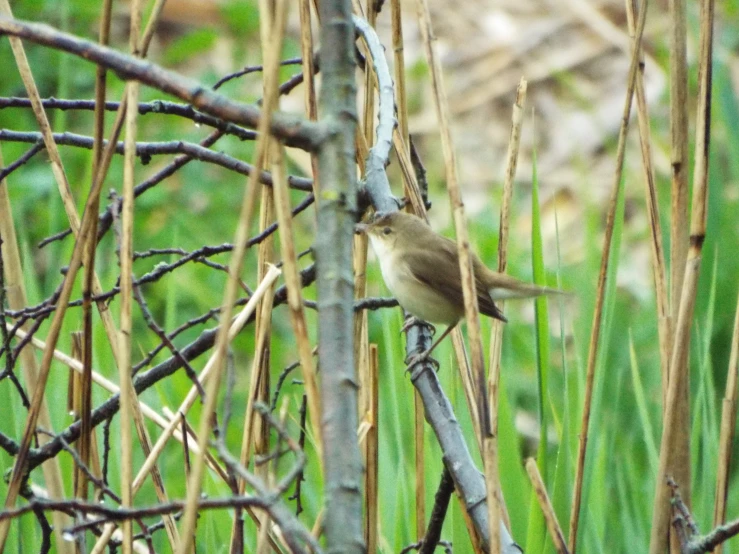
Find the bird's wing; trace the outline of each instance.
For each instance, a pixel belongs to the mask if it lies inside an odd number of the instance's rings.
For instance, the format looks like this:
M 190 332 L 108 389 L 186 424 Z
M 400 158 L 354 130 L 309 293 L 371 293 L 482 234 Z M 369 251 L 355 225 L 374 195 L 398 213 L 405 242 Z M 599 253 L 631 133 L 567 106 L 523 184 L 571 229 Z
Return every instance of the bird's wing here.
M 458 253 L 456 243 L 446 238 L 443 243 L 437 242 L 440 247 L 437 251 L 433 252 L 428 249 L 415 248 L 409 251 L 404 257 L 409 271 L 414 278 L 444 295 L 451 301 L 460 306 L 464 304 L 464 300 L 459 269 Z M 479 309 L 482 314 L 504 321 L 508 321 L 495 304 L 486 287 L 480 280 L 477 271 L 475 271 L 477 296 Z M 427 275 L 422 274 L 413 268 L 434 268 L 440 265 L 450 263 L 455 268 L 455 272 L 437 272 Z M 478 265 L 474 261 L 473 266 Z

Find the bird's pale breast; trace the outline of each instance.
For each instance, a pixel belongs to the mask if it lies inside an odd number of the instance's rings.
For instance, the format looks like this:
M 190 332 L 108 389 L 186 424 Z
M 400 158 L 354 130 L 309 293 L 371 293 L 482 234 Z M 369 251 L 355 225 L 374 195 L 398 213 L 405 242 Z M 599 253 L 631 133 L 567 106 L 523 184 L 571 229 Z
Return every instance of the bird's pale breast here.
M 456 323 L 463 314 L 448 298 L 425 283 L 421 282 L 415 277 L 402 257 L 386 252 L 378 253 L 384 281 L 393 295 L 404 309 L 416 317 L 429 322 L 450 325 Z

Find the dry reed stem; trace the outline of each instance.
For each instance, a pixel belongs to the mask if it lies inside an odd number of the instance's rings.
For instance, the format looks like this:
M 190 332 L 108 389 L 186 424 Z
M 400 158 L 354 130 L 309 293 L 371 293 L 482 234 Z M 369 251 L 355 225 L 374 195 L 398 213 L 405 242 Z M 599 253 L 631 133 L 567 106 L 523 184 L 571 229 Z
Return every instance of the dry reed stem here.
M 671 275 L 671 314 L 673 322 L 677 317 L 688 249 L 688 159 L 689 140 L 688 131 L 688 83 L 686 45 L 687 28 L 685 0 L 669 0 L 670 28 L 670 123 L 672 184 L 671 207 L 670 247 Z M 668 383 L 663 381 L 663 390 L 666 396 Z
M 670 11 L 670 117 L 672 181 L 671 192 L 671 217 L 670 240 L 671 292 L 670 296 L 671 308 L 670 340 L 678 334 L 675 328 L 682 299 L 682 289 L 689 250 L 688 224 L 689 212 L 688 154 L 689 148 L 688 95 L 686 9 L 684 0 L 670 0 L 668 4 Z M 682 455 L 672 462 L 671 475 L 680 484 L 682 497 L 688 506 L 691 498 L 690 439 L 689 357 L 689 349 L 685 351 L 676 368 L 669 364 L 669 371 L 662 383 L 663 397 L 663 414 L 665 418 L 669 380 L 676 375 L 680 376 L 681 387 L 678 393 L 674 424 L 678 430 L 673 447 Z M 678 536 L 669 526 L 671 552 L 678 552 L 680 548 Z
M 666 550 L 670 533 L 671 507 L 670 503 L 671 491 L 665 480 L 674 474 L 676 468 L 681 469 L 689 464 L 690 452 L 680 448 L 689 440 L 679 423 L 684 415 L 683 393 L 689 386 L 687 373 L 691 323 L 692 324 L 703 245 L 705 238 L 707 215 L 708 173 L 709 164 L 714 2 L 710 0 L 705 0 L 701 5 L 698 108 L 697 112 L 690 244 L 686 265 L 670 366 L 668 394 L 666 400 L 651 531 L 650 554 L 657 554 Z M 677 482 L 682 489 L 683 483 Z
M 303 83 L 305 94 L 305 112 L 309 121 L 317 121 L 318 114 L 317 105 L 317 98 L 315 88 L 315 66 L 313 56 L 313 37 L 312 33 L 310 5 L 309 0 L 299 0 L 299 10 L 300 22 Z M 311 163 L 313 182 L 313 191 L 316 198 L 319 197 L 320 186 L 318 170 L 318 160 L 315 154 L 311 152 Z M 318 206 L 316 202 L 316 211 Z
M 242 441 L 241 462 L 244 467 L 248 467 L 248 463 L 251 458 L 251 447 L 256 441 L 257 415 L 254 408 L 255 403 L 259 401 L 264 382 L 269 379 L 267 357 L 269 346 L 271 329 L 272 299 L 273 285 L 262 298 L 258 311 L 259 324 L 255 329 L 255 356 L 252 364 L 247 405 L 245 415 L 245 428 Z M 238 490 L 240 494 L 244 493 L 247 483 L 242 479 L 238 479 Z M 258 519 L 260 529 L 268 521 L 267 514 L 262 514 Z M 243 531 L 243 527 L 233 534 L 234 539 Z M 264 466 L 256 468 L 264 474 Z M 237 545 L 232 542 L 232 549 Z M 240 525 L 237 520 L 234 525 Z M 255 444 L 255 455 L 257 449 Z
M 427 60 L 431 72 L 432 86 L 434 93 L 434 102 L 439 123 L 449 196 L 454 218 L 466 316 L 471 353 L 474 391 L 478 407 L 478 415 L 481 437 L 490 432 L 487 428 L 489 422 L 485 389 L 484 363 L 475 283 L 472 271 L 469 240 L 464 213 L 464 207 L 457 175 L 456 158 L 451 135 L 448 101 L 443 81 L 441 64 L 434 47 L 435 36 L 433 32 L 427 0 L 418 0 L 417 5 L 419 16 L 422 39 Z
M 75 418 L 80 419 L 82 401 L 81 388 L 80 386 L 82 375 L 77 373 L 70 369 L 67 393 L 67 412 Z M 71 357 L 81 362 L 82 358 L 83 344 L 82 346 L 83 337 L 82 332 L 75 331 L 70 333 L 71 349 Z M 78 454 L 81 448 L 78 438 Z M 76 483 L 74 487 L 74 491 L 78 490 Z M 75 484 L 78 478 L 75 475 Z M 77 491 L 74 496 L 78 496 Z M 83 458 L 80 453 L 80 459 Z M 75 469 L 81 470 L 80 467 Z
M 450 335 L 452 339 L 452 343 L 469 411 L 478 450 L 482 454 L 483 449 L 482 438 L 483 436 L 480 425 L 479 404 L 477 400 L 476 392 L 471 370 L 464 343 L 462 331 L 458 326 Z
M 493 320 L 491 328 L 490 351 L 490 367 L 487 386 L 488 400 L 490 408 L 489 421 L 491 435 L 483 440 L 483 449 L 486 478 L 489 520 L 496 521 L 505 515 L 507 521 L 506 510 L 501 501 L 498 465 L 498 416 L 500 365 L 502 343 L 503 321 Z M 498 272 L 505 273 L 507 264 L 507 254 L 510 214 L 513 186 L 516 172 L 527 89 L 527 81 L 521 77 L 512 111 L 512 122 L 506 161 L 505 175 L 500 216 L 498 258 Z M 493 525 L 491 525 L 491 553 L 495 543 L 499 543 L 499 530 L 494 530 L 497 541 L 493 541 Z M 499 301 L 498 306 L 502 313 L 504 303 Z
M 497 272 L 505 274 L 507 266 L 507 253 L 509 238 L 510 216 L 513 188 L 516 173 L 527 91 L 527 81 L 521 77 L 512 111 L 512 122 L 506 159 L 506 163 L 502 202 L 500 213 Z M 498 401 L 503 322 L 498 320 L 493 320 L 491 327 L 490 352 L 490 370 L 488 384 L 488 390 L 490 405 L 490 422 L 491 430 L 497 441 L 498 417 Z M 498 306 L 502 313 L 504 309 L 504 302 L 499 300 Z
M 545 519 L 550 536 L 558 554 L 569 554 L 563 532 L 559 524 L 544 483 L 539 472 L 535 459 L 528 458 L 525 465 L 529 477 Z
M 134 396 L 131 375 L 131 342 L 133 294 L 133 265 L 134 185 L 136 158 L 136 142 L 138 110 L 132 108 L 126 112 L 121 222 L 120 267 L 120 323 L 118 349 L 118 367 L 121 393 L 120 414 L 120 434 L 121 460 L 120 464 L 121 504 L 123 508 L 133 507 L 133 497 L 131 484 L 133 479 L 133 440 L 131 426 Z M 132 0 L 130 8 L 130 49 L 133 56 L 138 56 L 137 47 L 141 21 L 141 0 Z M 124 520 L 120 526 L 123 537 L 122 550 L 123 554 L 133 554 L 132 520 Z M 127 88 L 129 106 L 138 106 L 139 90 L 139 82 L 131 82 Z M 95 246 L 91 235 L 90 249 Z
M 644 86 L 644 66 L 642 62 L 637 75 L 636 90 L 637 110 L 642 161 L 645 177 L 645 193 L 648 218 L 651 235 L 650 246 L 653 274 L 655 289 L 662 378 L 662 383 L 667 383 L 671 348 L 672 331 L 666 268 L 661 225 L 659 217 L 659 207 L 655 183 L 650 128 L 650 122 Z M 636 8 L 634 0 L 625 0 L 629 33 L 633 38 L 635 30 L 635 12 Z M 663 387 L 663 401 L 667 389 Z M 643 58 L 643 51 L 638 54 Z
M 90 468 L 90 421 L 89 406 L 83 406 L 90 397 L 89 390 L 81 385 L 84 378 L 88 387 L 92 383 L 89 368 L 80 375 L 70 369 L 69 373 L 67 406 L 69 412 L 76 419 L 80 419 L 81 430 L 80 437 L 77 442 L 77 452 L 80 459 L 85 468 Z M 88 484 L 87 473 L 76 463 L 73 472 L 73 486 L 74 496 L 82 500 L 87 500 L 88 492 Z M 77 331 L 71 333 L 71 356 L 80 362 L 83 358 L 83 332 Z M 85 533 L 76 537 L 74 541 L 74 549 L 77 554 L 81 554 L 87 551 Z M 78 513 L 75 517 L 75 524 L 85 521 L 85 515 Z M 86 441 L 82 441 L 82 428 L 86 433 Z
M 727 373 L 725 392 L 722 407 L 717 473 L 713 526 L 715 528 L 725 523 L 726 513 L 726 505 L 732 449 L 736 427 L 737 405 L 737 380 L 739 369 L 739 299 L 738 299 L 731 345 L 731 350 Z M 714 551 L 715 554 L 722 554 L 723 546 L 719 545 Z
M 689 150 L 688 93 L 687 36 L 686 6 L 684 0 L 669 0 L 670 24 L 670 78 L 671 195 L 670 246 L 670 300 L 671 304 L 670 341 L 676 333 L 674 329 L 678 316 L 689 246 L 688 228 L 689 212 L 688 154 Z M 679 439 L 675 446 L 684 452 L 683 462 L 674 467 L 674 477 L 681 486 L 681 491 L 685 500 L 689 505 L 691 494 L 691 478 L 689 448 L 690 416 L 689 379 L 682 378 L 683 387 L 678 393 L 679 408 L 675 423 L 681 431 L 678 435 Z M 681 375 L 689 373 L 687 351 L 676 372 L 669 371 L 662 379 L 663 416 L 666 416 L 669 381 L 672 375 Z M 671 551 L 678 552 L 679 544 L 677 534 L 668 526 L 671 537 Z
M 260 525 L 257 546 L 257 554 L 265 554 L 270 551 L 270 547 L 274 552 L 281 552 L 272 536 L 272 529 L 274 528 L 275 534 L 282 542 L 286 549 L 290 547 L 283 541 L 283 536 L 279 527 L 271 521 L 267 513 Z M 276 487 L 276 472 L 279 461 L 276 457 L 271 463 L 263 465 L 269 465 L 265 481 L 270 489 L 274 490 Z M 279 411 L 279 421 L 282 428 L 285 428 L 288 412 L 289 399 L 286 396 L 282 401 Z
M 269 438 L 269 429 L 267 423 L 254 409 L 254 402 L 264 402 L 269 393 L 269 338 L 271 334 L 273 300 L 267 297 L 273 292 L 273 286 L 267 295 L 260 301 L 255 320 L 255 348 L 250 379 L 248 398 L 244 418 L 240 462 L 245 467 L 249 466 L 252 444 L 255 446 L 255 454 L 262 454 Z M 257 278 L 260 282 L 268 269 L 268 264 L 274 264 L 274 237 L 270 236 L 259 244 L 257 260 Z M 265 186 L 261 186 L 259 229 L 262 233 L 274 218 L 274 204 L 271 190 Z M 236 509 L 234 515 L 232 529 L 230 550 L 232 554 L 243 551 L 244 529 L 240 510 Z M 263 41 L 268 40 L 263 31 L 272 24 L 273 16 L 263 4 L 260 8 L 260 21 L 268 22 L 260 27 Z M 237 489 L 240 495 L 244 493 L 246 484 L 245 480 L 237 477 Z M 257 465 L 256 470 L 262 478 L 266 476 L 266 469 L 264 465 Z M 269 162 L 267 153 L 264 165 L 267 166 Z M 257 433 L 253 432 L 256 425 Z M 268 45 L 263 43 L 263 48 Z
M 375 97 L 374 92 L 376 79 L 370 65 L 366 65 L 364 88 L 363 132 L 368 146 L 372 147 L 374 135 L 374 129 Z M 377 14 L 374 0 L 367 0 L 367 12 L 366 19 L 370 27 L 375 27 Z M 365 54 L 370 55 L 366 46 L 363 42 L 361 46 Z
M 418 183 L 410 156 L 408 144 L 402 137 L 398 128 L 393 131 L 393 144 L 398 160 L 400 166 L 404 184 L 404 191 L 410 202 L 413 212 L 418 216 L 428 221 L 425 205 L 423 199 Z
M 92 297 L 94 285 L 96 248 L 94 243 L 90 243 L 83 255 L 83 301 L 82 312 L 84 338 L 80 337 L 81 357 L 84 372 L 79 377 L 77 373 L 71 372 L 79 381 L 81 398 L 79 414 L 81 421 L 80 435 L 77 444 L 78 452 L 83 465 L 89 467 L 92 435 L 91 415 L 92 409 L 92 378 L 93 348 Z M 98 65 L 96 69 L 95 88 L 95 104 L 93 130 L 93 154 L 92 175 L 95 175 L 102 156 L 104 135 L 105 112 L 104 105 L 106 97 L 107 75 L 106 69 Z M 108 45 L 109 41 L 112 4 L 112 0 L 104 0 L 99 27 L 99 43 L 104 46 Z M 88 494 L 87 474 L 77 467 L 76 474 L 75 496 L 86 501 Z M 97 220 L 93 223 L 90 235 L 97 238 Z M 99 198 L 90 208 L 95 212 L 99 211 Z M 84 541 L 77 543 L 77 550 L 86 548 Z
M 268 401 L 270 380 L 270 363 L 269 356 L 272 325 L 272 305 L 271 291 L 260 301 L 255 322 L 255 348 L 244 420 L 240 458 L 240 463 L 248 468 L 253 444 L 255 456 L 269 451 L 269 429 L 266 421 L 253 409 L 256 402 Z M 260 44 L 264 66 L 274 62 L 279 53 L 270 52 L 272 28 L 275 22 L 274 3 L 267 0 L 259 0 L 259 20 Z M 269 264 L 274 262 L 274 237 L 270 237 L 259 244 L 257 259 L 257 272 L 258 280 L 262 280 Z M 266 228 L 274 217 L 274 204 L 272 192 L 262 185 L 261 194 L 259 224 L 260 233 Z M 232 524 L 231 554 L 243 551 L 244 546 L 244 528 L 240 510 L 236 510 Z M 269 529 L 269 519 L 266 513 L 259 513 L 257 523 L 260 539 Z M 267 465 L 255 465 L 255 472 L 266 481 L 268 470 Z M 269 167 L 271 158 L 271 150 L 267 144 L 261 167 Z M 267 96 L 274 85 L 266 77 L 263 83 L 263 97 Z M 237 489 L 240 494 L 244 493 L 246 484 L 245 480 L 237 477 Z M 261 541 L 257 546 L 262 548 L 265 543 Z
M 3 251 L 6 294 L 8 307 L 13 310 L 20 310 L 28 305 L 24 282 L 22 264 L 14 225 L 14 221 L 8 193 L 7 181 L 3 179 L 0 183 L 0 236 L 3 241 L 2 249 Z M 45 482 L 51 498 L 61 499 L 65 496 L 59 459 L 46 461 L 42 466 Z M 25 348 L 18 354 L 24 380 L 29 390 L 35 389 L 37 382 L 39 369 L 37 360 L 31 349 Z M 39 419 L 40 425 L 48 429 L 52 428 L 47 404 L 44 400 L 40 408 Z M 56 529 L 62 528 L 68 524 L 70 518 L 56 511 L 52 516 L 52 521 Z M 55 544 L 60 554 L 68 554 L 72 552 L 71 546 L 57 534 Z M 0 150 L 0 167 L 4 166 L 2 155 Z M 38 439 L 43 443 L 48 439 L 42 435 Z M 29 326 L 25 324 L 19 331 Z
M 378 349 L 376 344 L 371 344 L 369 348 L 369 380 L 368 387 L 370 392 L 369 405 L 370 426 L 365 442 L 367 452 L 365 476 L 365 511 L 366 515 L 365 540 L 367 547 L 367 552 L 378 552 L 378 503 L 379 499 L 378 490 L 379 451 L 378 446 L 379 404 L 378 400 L 379 368 Z
M 322 412 L 315 368 L 313 360 L 313 350 L 310 343 L 303 305 L 302 290 L 296 251 L 294 245 L 293 228 L 286 168 L 283 148 L 274 142 L 273 186 L 271 191 L 274 196 L 278 222 L 284 274 L 287 291 L 287 300 L 294 332 L 296 336 L 302 373 L 316 450 L 320 460 L 323 451 L 321 441 L 320 424 Z
M 259 369 L 260 377 L 255 399 L 265 405 L 269 405 L 270 385 L 270 341 L 272 330 L 273 288 L 269 295 L 263 298 L 258 314 L 255 331 L 258 336 L 263 326 L 267 339 L 262 347 L 255 354 L 259 359 Z M 255 419 L 250 423 L 256 427 L 254 435 L 254 452 L 256 456 L 268 454 L 270 446 L 270 427 L 268 421 L 256 412 Z M 260 231 L 264 231 L 274 219 L 274 207 L 273 192 L 270 187 L 262 186 L 260 212 Z M 261 280 L 268 269 L 267 263 L 272 263 L 274 256 L 274 235 L 259 244 L 258 265 L 258 279 Z M 269 464 L 261 464 L 255 468 L 257 475 L 267 481 Z M 265 168 L 272 162 L 268 151 L 265 160 Z
M 313 431 L 316 449 L 320 458 L 322 451 L 320 428 L 321 412 L 320 398 L 313 359 L 313 350 L 310 344 L 304 310 L 298 263 L 294 244 L 291 212 L 287 182 L 287 175 L 282 147 L 275 145 L 273 173 L 274 183 L 272 190 L 275 200 L 278 222 L 280 229 L 280 239 L 284 273 L 291 319 L 297 342 L 301 367 Z
M 576 466 L 575 481 L 571 511 L 568 544 L 569 551 L 574 554 L 576 550 L 584 473 L 595 375 L 595 369 L 600 341 L 600 333 L 602 324 L 606 285 L 618 194 L 622 177 L 626 141 L 639 61 L 639 55 L 646 17 L 648 0 L 644 0 L 640 11 L 634 40 L 634 44 L 627 81 L 627 89 L 618 141 L 615 173 L 608 205 L 602 258 L 599 272 L 595 306 L 589 346 L 586 374 L 586 385 Z
M 391 22 L 392 44 L 394 60 L 394 78 L 398 119 L 398 128 L 400 136 L 407 146 L 409 143 L 409 134 L 407 104 L 407 94 L 405 74 L 404 53 L 404 41 L 402 29 L 402 13 L 400 0 L 390 0 L 391 14 Z
M 266 81 L 273 85 L 264 97 L 263 114 L 259 122 L 258 137 L 255 148 L 254 171 L 247 181 L 237 230 L 234 241 L 234 249 L 229 265 L 229 276 L 223 303 L 220 326 L 216 340 L 213 376 L 209 383 L 207 394 L 198 432 L 201 450 L 207 449 L 212 423 L 211 415 L 215 408 L 228 342 L 228 332 L 232 307 L 236 298 L 250 226 L 250 221 L 255 201 L 256 188 L 263 165 L 265 155 L 269 148 L 271 115 L 277 104 L 277 91 L 278 59 L 284 32 L 287 9 L 286 0 L 278 0 L 276 5 L 274 30 L 271 34 L 270 56 L 266 59 L 264 74 Z M 181 525 L 182 545 L 177 554 L 185 554 L 190 551 L 190 538 L 194 538 L 194 530 L 198 503 L 204 470 L 204 461 L 202 452 L 196 456 L 190 480 L 186 506 Z M 320 429 L 315 418 L 317 414 L 312 414 L 311 421 L 315 429 Z
M 482 451 L 485 476 L 488 517 L 490 524 L 490 533 L 489 550 L 490 554 L 499 554 L 501 550 L 500 526 L 498 523 L 501 518 L 501 509 L 498 494 L 499 481 L 498 460 L 498 444 L 495 435 L 491 433 L 483 438 L 483 447 Z
M 359 386 L 358 395 L 358 417 L 361 422 L 371 417 L 371 385 L 368 328 L 366 311 L 354 312 L 353 334 L 354 358 Z M 368 148 L 374 146 L 375 86 L 377 80 L 374 73 L 367 63 L 364 74 L 364 102 L 361 125 L 357 125 L 357 137 L 362 136 Z M 368 249 L 368 235 L 361 233 L 353 236 L 352 262 L 354 279 L 354 298 L 359 299 L 366 297 L 367 277 L 366 273 Z M 369 447 L 366 441 L 360 440 L 360 449 L 366 469 L 369 464 Z M 368 25 L 373 28 L 376 19 L 376 15 L 370 0 L 367 5 L 369 14 Z M 366 60 L 372 59 L 372 52 L 364 40 L 360 45 Z M 371 514 L 365 509 L 365 541 Z M 362 177 L 366 177 L 366 158 L 361 168 Z M 361 9 L 361 5 L 357 4 L 354 9 Z M 369 478 L 365 472 L 365 479 Z
M 131 82 L 126 85 L 123 98 L 113 131 L 114 138 L 121 130 L 120 121 L 126 121 L 126 141 L 124 145 L 124 189 L 122 214 L 128 213 L 130 220 L 130 226 L 126 224 L 124 215 L 122 223 L 122 240 L 124 244 L 130 238 L 130 251 L 124 255 L 123 244 L 121 248 L 121 261 L 122 275 L 128 275 L 127 279 L 121 278 L 122 289 L 121 318 L 129 317 L 133 306 L 132 296 L 133 264 L 127 258 L 133 254 L 133 226 L 134 182 L 136 121 L 138 116 L 138 110 L 126 110 L 126 105 L 138 105 L 139 83 Z M 112 338 L 116 336 L 115 326 L 108 310 L 103 302 L 97 302 L 105 329 L 111 345 L 120 345 L 112 351 L 122 379 L 127 379 L 129 385 L 121 390 L 121 421 L 127 421 L 125 414 L 129 409 L 143 453 L 147 458 L 153 448 L 137 398 L 132 386 L 130 363 L 130 331 L 131 321 L 127 321 L 128 331 L 122 324 L 118 343 Z M 163 8 L 164 0 L 157 0 L 153 8 L 145 31 L 140 38 L 141 6 L 137 3 L 132 5 L 131 16 L 130 48 L 132 56 L 141 58 L 145 57 Z M 172 551 L 176 551 L 180 541 L 174 518 L 171 514 L 165 514 L 163 518 L 166 534 Z M 158 501 L 164 503 L 169 501 L 159 469 L 156 465 L 150 470 L 154 488 Z M 112 151 L 109 145 L 96 162 L 96 170 L 93 174 L 102 183 L 111 161 Z M 90 233 L 88 251 L 96 247 L 96 230 Z M 100 288 L 97 278 L 93 275 L 92 288 L 93 293 L 97 294 Z M 128 291 L 124 293 L 123 283 L 129 279 Z M 121 348 L 126 341 L 129 345 L 127 351 Z M 125 438 L 121 443 L 124 450 L 127 444 Z M 130 393 L 128 401 L 125 392 L 127 388 Z M 97 219 L 91 225 L 96 229 Z M 129 269 L 124 271 L 124 261 Z M 130 445 L 132 449 L 134 443 L 131 437 Z M 132 488 L 131 503 L 135 493 Z M 99 195 L 93 200 L 99 203 Z M 93 181 L 93 189 L 97 185 Z M 124 309 L 126 302 L 129 306 Z

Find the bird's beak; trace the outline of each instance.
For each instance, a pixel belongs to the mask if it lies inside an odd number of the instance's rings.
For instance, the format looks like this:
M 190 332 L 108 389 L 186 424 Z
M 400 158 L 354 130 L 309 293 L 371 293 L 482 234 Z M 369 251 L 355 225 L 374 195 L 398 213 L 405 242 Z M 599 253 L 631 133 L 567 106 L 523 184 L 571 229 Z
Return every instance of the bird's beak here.
M 357 223 L 354 228 L 355 234 L 364 234 L 368 233 L 369 225 L 362 223 Z

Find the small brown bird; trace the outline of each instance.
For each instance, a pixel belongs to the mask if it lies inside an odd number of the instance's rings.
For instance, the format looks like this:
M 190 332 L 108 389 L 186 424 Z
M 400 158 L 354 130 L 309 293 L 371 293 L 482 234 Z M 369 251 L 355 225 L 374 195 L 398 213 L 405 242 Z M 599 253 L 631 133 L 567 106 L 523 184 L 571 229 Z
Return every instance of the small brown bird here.
M 427 322 L 447 324 L 447 328 L 428 350 L 410 360 L 412 366 L 425 358 L 458 323 L 465 315 L 457 246 L 455 242 L 434 232 L 422 219 L 401 211 L 390 213 L 378 213 L 370 222 L 357 224 L 355 228 L 356 232 L 367 234 L 379 260 L 384 281 L 401 306 L 412 315 Z M 471 253 L 480 313 L 503 321 L 507 320 L 493 301 L 515 298 L 529 298 L 547 294 L 560 294 L 559 290 L 524 283 L 509 276 L 489 270 L 475 254 Z

